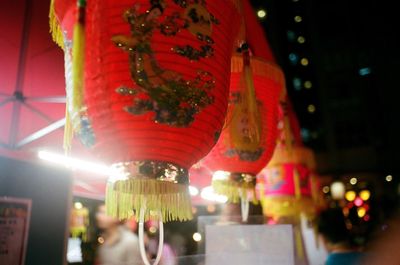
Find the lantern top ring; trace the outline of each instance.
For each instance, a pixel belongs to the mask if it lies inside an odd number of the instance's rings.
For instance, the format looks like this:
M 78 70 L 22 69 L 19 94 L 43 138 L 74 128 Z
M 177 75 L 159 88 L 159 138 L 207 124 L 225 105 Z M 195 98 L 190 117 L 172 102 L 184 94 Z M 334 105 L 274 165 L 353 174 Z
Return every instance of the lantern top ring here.
M 111 173 L 112 175 L 109 181 L 127 180 L 131 180 L 135 179 L 140 180 L 154 180 L 171 183 L 178 184 L 189 185 L 189 177 L 188 170 L 177 165 L 172 163 L 160 161 L 155 161 L 145 160 L 143 161 L 130 161 L 126 162 L 114 163 L 111 167 Z

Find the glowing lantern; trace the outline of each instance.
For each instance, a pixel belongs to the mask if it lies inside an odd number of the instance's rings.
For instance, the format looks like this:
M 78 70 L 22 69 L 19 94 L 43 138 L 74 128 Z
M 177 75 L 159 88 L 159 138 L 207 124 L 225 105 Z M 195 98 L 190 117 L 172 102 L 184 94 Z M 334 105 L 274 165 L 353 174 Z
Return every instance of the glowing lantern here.
M 89 212 L 88 208 L 81 206 L 83 207 L 76 207 L 75 205 L 75 207 L 71 209 L 70 222 L 70 232 L 72 237 L 78 237 L 82 238 L 83 242 L 87 240 L 87 228 L 89 225 Z
M 280 137 L 272 159 L 257 177 L 259 194 L 263 207 L 264 214 L 276 218 L 292 216 L 295 217 L 303 213 L 310 217 L 314 216 L 318 207 L 320 207 L 321 199 L 319 184 L 315 175 L 315 159 L 312 150 L 304 147 L 301 142 L 299 127 L 296 118 L 289 105 L 287 100 L 282 101 L 282 110 L 280 126 Z
M 151 212 L 159 212 L 164 221 L 190 219 L 192 214 L 188 189 L 188 168 L 209 152 L 217 140 L 223 125 L 227 104 L 231 55 L 237 30 L 238 12 L 232 0 L 194 1 L 164 0 L 78 1 L 78 10 L 72 0 L 54 0 L 50 15 L 54 39 L 64 48 L 66 63 L 68 117 L 73 128 L 66 127 L 67 131 L 71 129 L 105 161 L 113 164 L 114 172 L 108 183 L 106 201 L 108 214 L 126 219 L 139 209 L 147 219 Z
M 253 11 L 248 1 L 244 1 L 242 10 L 244 15 L 241 40 L 244 44 L 240 48 L 241 56 L 237 55 L 232 57 L 230 99 L 226 122 L 219 141 L 209 154 L 202 160 L 201 164 L 213 171 L 213 187 L 215 192 L 228 197 L 228 201 L 238 202 L 240 197 L 244 200 L 253 197 L 257 174 L 271 158 L 276 143 L 279 99 L 284 83 L 284 77 L 282 71 L 275 63 L 269 45 Z
M 217 144 L 202 163 L 215 172 L 213 176 L 213 184 L 214 190 L 218 193 L 226 195 L 232 202 L 237 202 L 241 192 L 247 194 L 247 191 L 253 191 L 255 184 L 255 177 L 270 159 L 275 145 L 277 128 L 278 108 L 278 103 L 281 86 L 277 79 L 271 78 L 271 73 L 275 72 L 279 76 L 280 72 L 279 68 L 262 60 L 253 57 L 250 62 L 253 75 L 250 77 L 254 83 L 255 95 L 254 102 L 250 103 L 255 105 L 256 119 L 251 122 L 252 114 L 245 112 L 247 107 L 242 107 L 246 92 L 241 91 L 241 76 L 243 65 L 240 57 L 235 56 L 232 61 L 231 88 L 231 102 L 228 109 L 228 113 L 226 125 Z M 254 127 L 248 124 L 254 122 Z M 243 121 L 247 121 L 250 123 L 243 123 Z M 254 134 L 250 135 L 253 129 Z

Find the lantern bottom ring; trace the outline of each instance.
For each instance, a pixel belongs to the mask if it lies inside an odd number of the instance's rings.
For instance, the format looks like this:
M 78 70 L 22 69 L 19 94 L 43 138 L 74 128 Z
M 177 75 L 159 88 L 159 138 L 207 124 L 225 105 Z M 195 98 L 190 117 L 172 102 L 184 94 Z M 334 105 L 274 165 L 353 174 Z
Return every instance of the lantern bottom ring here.
M 246 173 L 242 173 L 222 171 L 216 171 L 213 176 L 212 185 L 215 192 L 219 194 L 227 196 L 229 202 L 238 203 L 239 199 L 248 200 L 252 200 L 254 204 L 257 202 L 255 194 L 256 176 Z

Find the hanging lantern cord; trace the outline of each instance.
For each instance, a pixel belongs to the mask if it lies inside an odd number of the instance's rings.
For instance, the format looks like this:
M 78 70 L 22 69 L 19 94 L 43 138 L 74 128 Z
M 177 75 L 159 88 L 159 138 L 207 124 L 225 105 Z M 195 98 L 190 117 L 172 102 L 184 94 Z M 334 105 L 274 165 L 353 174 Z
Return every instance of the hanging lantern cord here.
M 248 221 L 249 211 L 249 200 L 245 193 L 247 191 L 243 191 L 242 189 L 241 194 L 241 208 L 242 222 L 246 222 Z
M 143 261 L 145 265 L 151 265 L 147 257 L 145 248 L 144 239 L 144 222 L 146 209 L 147 208 L 143 207 L 140 209 L 139 226 L 139 243 L 140 253 Z M 164 241 L 164 230 L 162 216 L 160 211 L 158 212 L 159 218 L 159 242 L 157 254 L 156 258 L 153 264 L 152 265 L 158 265 L 161 259 L 163 249 Z

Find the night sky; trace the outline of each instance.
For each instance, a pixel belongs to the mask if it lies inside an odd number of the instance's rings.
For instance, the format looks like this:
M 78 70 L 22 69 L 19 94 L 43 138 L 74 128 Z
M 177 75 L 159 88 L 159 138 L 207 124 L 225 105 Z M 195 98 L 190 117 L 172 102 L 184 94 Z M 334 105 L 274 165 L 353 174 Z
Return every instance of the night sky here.
M 300 121 L 304 143 L 314 149 L 318 155 L 320 173 L 376 172 L 378 174 L 395 174 L 400 171 L 399 138 L 400 133 L 397 91 L 399 87 L 398 81 L 400 65 L 399 47 L 397 21 L 398 15 L 393 3 L 389 1 L 364 1 L 278 0 L 263 1 L 259 0 L 252 0 L 255 10 L 265 9 L 267 14 L 265 18 L 261 19 L 278 62 L 285 72 L 288 91 Z

